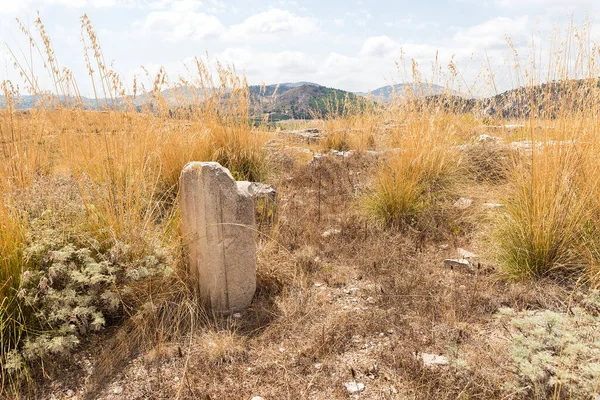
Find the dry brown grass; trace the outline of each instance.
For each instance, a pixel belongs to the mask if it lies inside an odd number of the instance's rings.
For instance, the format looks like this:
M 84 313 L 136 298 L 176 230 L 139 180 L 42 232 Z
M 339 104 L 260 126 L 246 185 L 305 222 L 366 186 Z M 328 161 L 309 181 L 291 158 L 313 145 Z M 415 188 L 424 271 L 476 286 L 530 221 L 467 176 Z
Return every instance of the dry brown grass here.
M 499 133 L 504 140 L 573 140 L 577 143 L 551 144 L 520 154 L 501 143 L 470 146 L 465 152 L 454 146 L 473 143 L 485 127 L 480 117 L 399 100 L 388 107 L 352 111 L 317 122 L 327 136 L 317 148 L 345 150 L 384 150 L 378 156 L 360 151 L 348 158 L 324 157 L 311 162 L 277 152 L 268 157 L 262 147 L 273 134 L 250 126 L 248 84 L 226 65 L 212 69 L 204 59 L 195 61 L 196 76 L 170 83 L 162 70 L 146 92 L 135 85 L 135 96 L 154 98 L 153 106 L 137 113 L 131 101 L 100 113 L 69 107 L 44 107 L 21 114 L 10 107 L 0 112 L 0 187 L 0 276 L 2 351 L 19 346 L 22 332 L 34 335 L 36 331 L 14 326 L 21 310 L 5 304 L 16 304 L 18 281 L 25 266 L 20 252 L 28 242 L 28 219 L 64 205 L 85 207 L 84 221 L 69 229 L 98 240 L 100 248 L 116 241 L 127 243 L 140 257 L 155 243 L 171 255 L 173 275 L 145 280 L 124 296 L 122 313 L 108 323 L 109 330 L 84 340 L 76 355 L 81 371 L 70 371 L 64 366 L 72 360 L 46 360 L 23 395 L 32 397 L 73 392 L 89 398 L 252 398 L 348 398 L 344 383 L 357 380 L 367 385 L 360 398 L 529 398 L 530 389 L 507 393 L 503 385 L 521 378 L 512 369 L 506 342 L 501 341 L 494 315 L 502 307 L 566 312 L 587 288 L 563 271 L 582 271 L 590 284 L 598 284 L 599 230 L 597 95 L 590 87 L 583 112 L 570 107 L 582 95 L 577 87 L 567 92 L 559 119 L 533 115 L 525 128 Z M 235 177 L 275 183 L 279 191 L 275 214 L 261 215 L 256 298 L 242 317 L 218 317 L 200 308 L 186 284 L 177 214 L 177 179 L 182 166 L 190 160 L 216 160 L 230 168 Z M 122 95 L 123 84 L 104 62 L 90 21 L 84 16 L 82 24 L 96 96 L 114 99 Z M 457 257 L 457 247 L 481 250 L 480 264 L 472 273 L 444 268 L 443 259 Z M 79 97 L 73 77 L 50 56 L 49 71 L 57 83 L 56 93 Z M 422 353 L 444 354 L 451 360 L 449 366 L 427 367 L 417 357 Z M 57 179 L 69 180 L 78 194 L 50 195 Z M 181 89 L 181 99 L 171 104 L 159 92 L 170 85 Z M 451 205 L 459 195 L 474 198 L 473 207 L 459 211 Z M 53 54 L 41 21 L 38 25 L 46 58 Z M 496 274 L 501 270 L 516 278 L 549 277 L 525 282 L 508 281 Z M 503 201 L 506 207 L 493 211 L 485 209 L 483 202 Z M 191 86 L 194 106 L 184 108 Z M 29 66 L 22 65 L 26 78 L 32 78 Z M 9 95 L 15 91 L 7 83 L 3 90 Z M 490 224 L 499 235 L 487 235 Z M 373 223 L 373 215 L 389 224 Z M 9 381 L 3 380 L 3 395 Z M 29 79 L 35 93 L 35 79 Z

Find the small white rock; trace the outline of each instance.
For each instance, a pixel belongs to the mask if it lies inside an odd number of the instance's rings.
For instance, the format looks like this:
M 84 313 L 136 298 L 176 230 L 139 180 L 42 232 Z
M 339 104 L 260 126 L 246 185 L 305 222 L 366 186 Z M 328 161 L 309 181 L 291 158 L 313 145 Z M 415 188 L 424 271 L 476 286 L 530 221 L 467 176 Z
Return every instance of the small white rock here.
M 448 365 L 449 361 L 445 356 L 426 353 L 421 353 L 421 358 L 425 366 L 429 367 L 434 366 L 439 366 Z
M 331 229 L 322 233 L 322 237 L 325 238 L 327 238 L 331 236 L 337 235 L 341 233 L 341 230 L 339 229 Z
M 445 260 L 444 261 L 444 265 L 449 268 L 452 269 L 463 269 L 472 272 L 474 269 L 470 262 L 468 260 L 464 259 L 447 259 Z
M 235 313 L 231 316 L 235 319 L 240 319 L 242 318 L 242 314 L 240 313 Z
M 463 258 L 455 259 L 450 258 L 445 260 L 444 261 L 444 266 L 451 269 L 461 269 L 468 272 L 473 272 L 475 269 L 471 263 Z
M 322 368 L 322 363 L 316 363 L 315 365 L 314 363 L 314 368 L 317 370 L 321 370 Z
M 468 208 L 472 205 L 473 201 L 472 199 L 464 198 L 460 197 L 453 205 L 453 207 L 459 209 L 463 210 Z
M 352 394 L 361 392 L 365 389 L 365 385 L 363 383 L 351 382 L 345 382 L 344 385 L 347 391 Z
M 121 394 L 123 392 L 123 388 L 121 386 L 117 386 L 115 387 L 114 387 L 112 391 L 113 391 L 114 394 Z
M 480 257 L 476 254 L 462 248 L 458 248 L 457 251 L 460 257 L 464 259 L 475 259 Z
M 478 138 L 477 140 L 479 143 L 494 142 L 501 140 L 500 138 L 486 134 L 481 134 Z
M 264 400 L 264 398 L 260 396 L 255 396 L 250 400 Z

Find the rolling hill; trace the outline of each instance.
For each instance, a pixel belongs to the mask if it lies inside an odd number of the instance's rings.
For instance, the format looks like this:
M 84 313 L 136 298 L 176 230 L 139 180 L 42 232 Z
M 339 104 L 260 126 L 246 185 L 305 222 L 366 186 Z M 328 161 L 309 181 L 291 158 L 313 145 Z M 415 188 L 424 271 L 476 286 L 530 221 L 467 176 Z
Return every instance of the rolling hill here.
M 424 97 L 444 94 L 449 91 L 445 87 L 435 84 L 426 84 L 404 83 L 402 84 L 397 84 L 384 86 L 371 91 L 370 93 L 361 92 L 356 94 L 363 96 L 372 95 L 376 101 L 380 101 L 386 103 L 391 101 L 395 95 L 401 97 L 405 97 L 408 92 L 410 92 L 418 97 Z
M 337 112 L 341 111 L 341 106 L 336 103 L 336 99 L 342 102 L 347 98 L 351 101 L 361 101 L 360 97 L 352 93 L 338 89 L 331 88 L 308 82 L 293 84 L 285 84 L 262 86 L 250 86 L 251 105 L 253 113 L 256 117 L 268 115 L 270 121 L 289 119 L 306 119 L 311 118 L 315 115 L 325 115 L 337 108 Z
M 600 80 L 568 80 L 512 89 L 493 96 L 479 99 L 467 98 L 438 85 L 414 84 L 410 83 L 385 86 L 369 92 L 377 102 L 388 102 L 396 95 L 400 96 L 409 91 L 417 94 L 415 101 L 422 101 L 455 111 L 508 118 L 527 118 L 532 112 L 537 113 L 543 111 L 547 117 L 552 117 L 567 105 L 572 108 L 582 106 L 588 97 L 589 90 L 600 87 Z M 250 112 L 254 120 L 266 119 L 271 122 L 288 119 L 307 119 L 317 116 L 322 116 L 332 112 L 341 112 L 343 101 L 347 99 L 351 102 L 361 103 L 366 93 L 353 93 L 339 89 L 331 88 L 310 82 L 293 82 L 277 84 L 249 86 L 250 104 Z M 94 110 L 103 109 L 113 103 L 112 99 L 94 99 L 82 97 L 80 101 L 72 97 L 56 96 L 48 96 L 42 100 L 39 96 L 25 95 L 15 99 L 17 110 L 25 110 L 46 105 L 51 107 L 58 102 L 64 105 L 83 105 L 83 109 Z M 179 87 L 165 90 L 160 93 L 172 109 L 182 107 L 190 107 L 203 100 L 205 95 L 200 88 L 189 87 Z M 131 101 L 138 111 L 149 105 L 151 110 L 154 99 L 152 94 L 141 94 L 134 99 L 127 97 L 114 99 L 114 104 L 119 107 Z M 6 107 L 4 96 L 0 96 L 0 109 Z M 565 104 L 565 93 L 570 100 Z

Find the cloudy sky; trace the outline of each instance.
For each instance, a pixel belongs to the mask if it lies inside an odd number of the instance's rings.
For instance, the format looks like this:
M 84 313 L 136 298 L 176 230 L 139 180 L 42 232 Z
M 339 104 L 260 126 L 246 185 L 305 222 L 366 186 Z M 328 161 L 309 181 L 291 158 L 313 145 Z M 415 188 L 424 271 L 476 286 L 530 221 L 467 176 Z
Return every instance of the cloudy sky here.
M 105 59 L 114 62 L 115 68 L 129 85 L 142 66 L 152 73 L 163 65 L 172 80 L 185 73 L 184 65 L 194 56 L 205 54 L 225 62 L 234 62 L 237 69 L 246 75 L 250 84 L 296 81 L 309 81 L 353 91 L 368 91 L 392 82 L 410 81 L 411 77 L 411 59 L 417 60 L 423 79 L 431 79 L 436 52 L 443 75 L 434 79 L 444 85 L 449 77 L 447 65 L 453 58 L 461 75 L 457 84 L 479 87 L 486 84 L 481 72 L 489 67 L 494 71 L 497 90 L 508 89 L 516 84 L 515 74 L 507 65 L 513 56 L 505 40 L 508 34 L 521 59 L 529 55 L 533 39 L 537 51 L 542 53 L 551 47 L 548 37 L 553 29 L 565 29 L 571 18 L 579 25 L 586 20 L 590 21 L 593 38 L 600 38 L 600 0 L 435 0 L 426 1 L 338 0 L 29 0 L 0 0 L 0 79 L 18 80 L 18 75 L 13 69 L 10 50 L 23 60 L 30 54 L 27 40 L 19 30 L 15 17 L 32 27 L 38 11 L 52 40 L 59 63 L 73 71 L 84 94 L 90 94 L 91 86 L 88 82 L 80 36 L 79 17 L 86 12 L 97 32 Z M 42 86 L 49 85 L 49 79 L 42 74 L 36 74 Z M 402 52 L 406 63 L 399 66 Z

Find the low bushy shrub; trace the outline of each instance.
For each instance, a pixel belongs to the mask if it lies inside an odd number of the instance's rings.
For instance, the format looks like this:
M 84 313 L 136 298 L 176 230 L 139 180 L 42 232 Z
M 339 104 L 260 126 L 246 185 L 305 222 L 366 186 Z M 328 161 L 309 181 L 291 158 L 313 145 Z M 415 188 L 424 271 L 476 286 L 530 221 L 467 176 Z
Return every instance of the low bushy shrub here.
M 21 275 L 17 298 L 30 317 L 29 324 L 22 339 L 4 356 L 3 367 L 7 372 L 21 369 L 33 361 L 67 353 L 77 345 L 81 338 L 106 326 L 108 321 L 121 317 L 132 298 L 137 283 L 151 277 L 170 275 L 173 261 L 171 255 L 161 247 L 159 243 L 147 242 L 142 251 L 136 246 L 115 240 L 110 243 L 102 243 L 82 232 L 69 231 L 56 223 L 56 219 L 51 212 L 45 212 L 40 218 L 30 222 L 23 258 L 26 268 Z
M 600 370 L 600 345 L 598 333 L 600 326 L 599 301 L 598 292 L 594 291 L 588 297 L 589 308 L 572 307 L 568 313 L 563 313 L 546 310 L 530 310 L 518 312 L 509 308 L 499 310 L 498 319 L 503 323 L 507 336 L 512 370 L 517 380 L 506 384 L 506 390 L 528 393 L 527 398 L 592 399 L 600 390 L 599 384 Z

